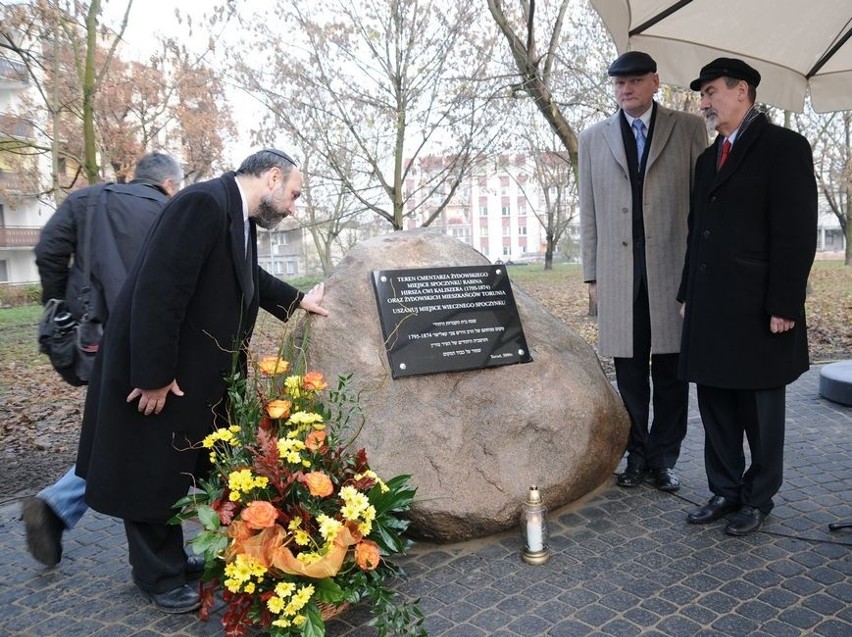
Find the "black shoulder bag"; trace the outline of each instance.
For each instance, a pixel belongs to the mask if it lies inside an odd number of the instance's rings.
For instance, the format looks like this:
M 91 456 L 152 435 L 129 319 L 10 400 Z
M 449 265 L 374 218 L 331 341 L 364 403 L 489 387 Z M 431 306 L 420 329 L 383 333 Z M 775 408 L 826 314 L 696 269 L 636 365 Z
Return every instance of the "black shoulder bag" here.
M 104 327 L 99 323 L 90 321 L 91 267 L 92 260 L 91 247 L 91 238 L 93 231 L 94 210 L 105 188 L 93 188 L 87 199 L 86 224 L 83 253 L 85 256 L 83 284 L 78 297 L 83 313 L 78 322 L 69 312 L 64 299 L 50 299 L 45 306 L 38 328 L 39 349 L 43 353 L 47 354 L 54 368 L 64 380 L 73 386 L 79 386 L 88 384 L 95 358 L 99 349 Z

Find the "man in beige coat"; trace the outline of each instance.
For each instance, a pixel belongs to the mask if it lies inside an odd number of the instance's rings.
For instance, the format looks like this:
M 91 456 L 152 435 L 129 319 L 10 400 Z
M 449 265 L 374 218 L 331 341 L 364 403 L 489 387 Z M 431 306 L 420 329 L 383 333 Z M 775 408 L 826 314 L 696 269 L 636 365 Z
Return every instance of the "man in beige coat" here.
M 700 117 L 664 108 L 652 100 L 660 84 L 655 61 L 645 53 L 632 51 L 619 56 L 609 67 L 619 112 L 582 132 L 579 141 L 580 204 L 584 277 L 598 310 L 600 355 L 613 356 L 619 390 L 631 421 L 626 471 L 618 476 L 619 487 L 637 487 L 650 475 L 657 489 L 675 492 L 680 486 L 674 469 L 686 431 L 688 384 L 676 378 L 682 325 L 677 294 L 685 251 L 691 187 L 696 159 L 707 146 L 707 131 Z M 651 378 L 653 382 L 653 423 L 649 430 L 649 406 L 652 400 Z

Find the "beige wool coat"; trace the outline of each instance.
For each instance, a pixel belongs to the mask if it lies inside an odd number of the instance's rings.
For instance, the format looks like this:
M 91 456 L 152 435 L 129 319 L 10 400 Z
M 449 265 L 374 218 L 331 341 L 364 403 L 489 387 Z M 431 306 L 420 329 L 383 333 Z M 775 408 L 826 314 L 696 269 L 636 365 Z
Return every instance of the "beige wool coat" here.
M 632 194 L 628 166 L 620 124 L 621 110 L 614 115 L 582 132 L 579 139 L 579 186 L 584 282 L 597 281 L 599 335 L 598 346 L 601 356 L 633 357 L 633 277 Z M 677 353 L 680 348 L 682 324 L 677 297 L 685 256 L 690 198 L 696 160 L 708 145 L 706 127 L 701 117 L 658 106 L 647 160 L 643 190 L 643 215 L 645 235 L 645 252 L 653 354 Z

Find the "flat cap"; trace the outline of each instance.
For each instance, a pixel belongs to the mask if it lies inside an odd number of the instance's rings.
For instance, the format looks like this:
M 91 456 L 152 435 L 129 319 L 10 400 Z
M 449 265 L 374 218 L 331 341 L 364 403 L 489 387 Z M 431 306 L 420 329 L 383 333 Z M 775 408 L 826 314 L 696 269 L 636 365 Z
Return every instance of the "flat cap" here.
M 720 77 L 728 77 L 746 81 L 750 86 L 757 87 L 761 79 L 760 73 L 742 60 L 734 58 L 718 58 L 701 68 L 699 77 L 690 83 L 690 88 L 695 91 L 699 91 L 702 84 L 712 81 Z
M 615 76 L 642 75 L 648 73 L 656 72 L 657 65 L 654 59 L 646 53 L 638 51 L 628 51 L 616 58 L 611 64 L 608 69 L 608 76 Z

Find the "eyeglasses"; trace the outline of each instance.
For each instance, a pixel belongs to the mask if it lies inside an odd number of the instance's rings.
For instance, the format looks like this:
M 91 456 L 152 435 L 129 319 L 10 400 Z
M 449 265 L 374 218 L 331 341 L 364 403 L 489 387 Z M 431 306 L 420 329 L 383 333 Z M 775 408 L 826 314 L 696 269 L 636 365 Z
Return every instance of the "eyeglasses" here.
M 263 152 L 267 152 L 275 155 L 283 159 L 291 164 L 295 167 L 297 167 L 296 163 L 290 156 L 283 152 L 275 149 L 269 148 L 265 148 L 267 149 L 263 149 Z

